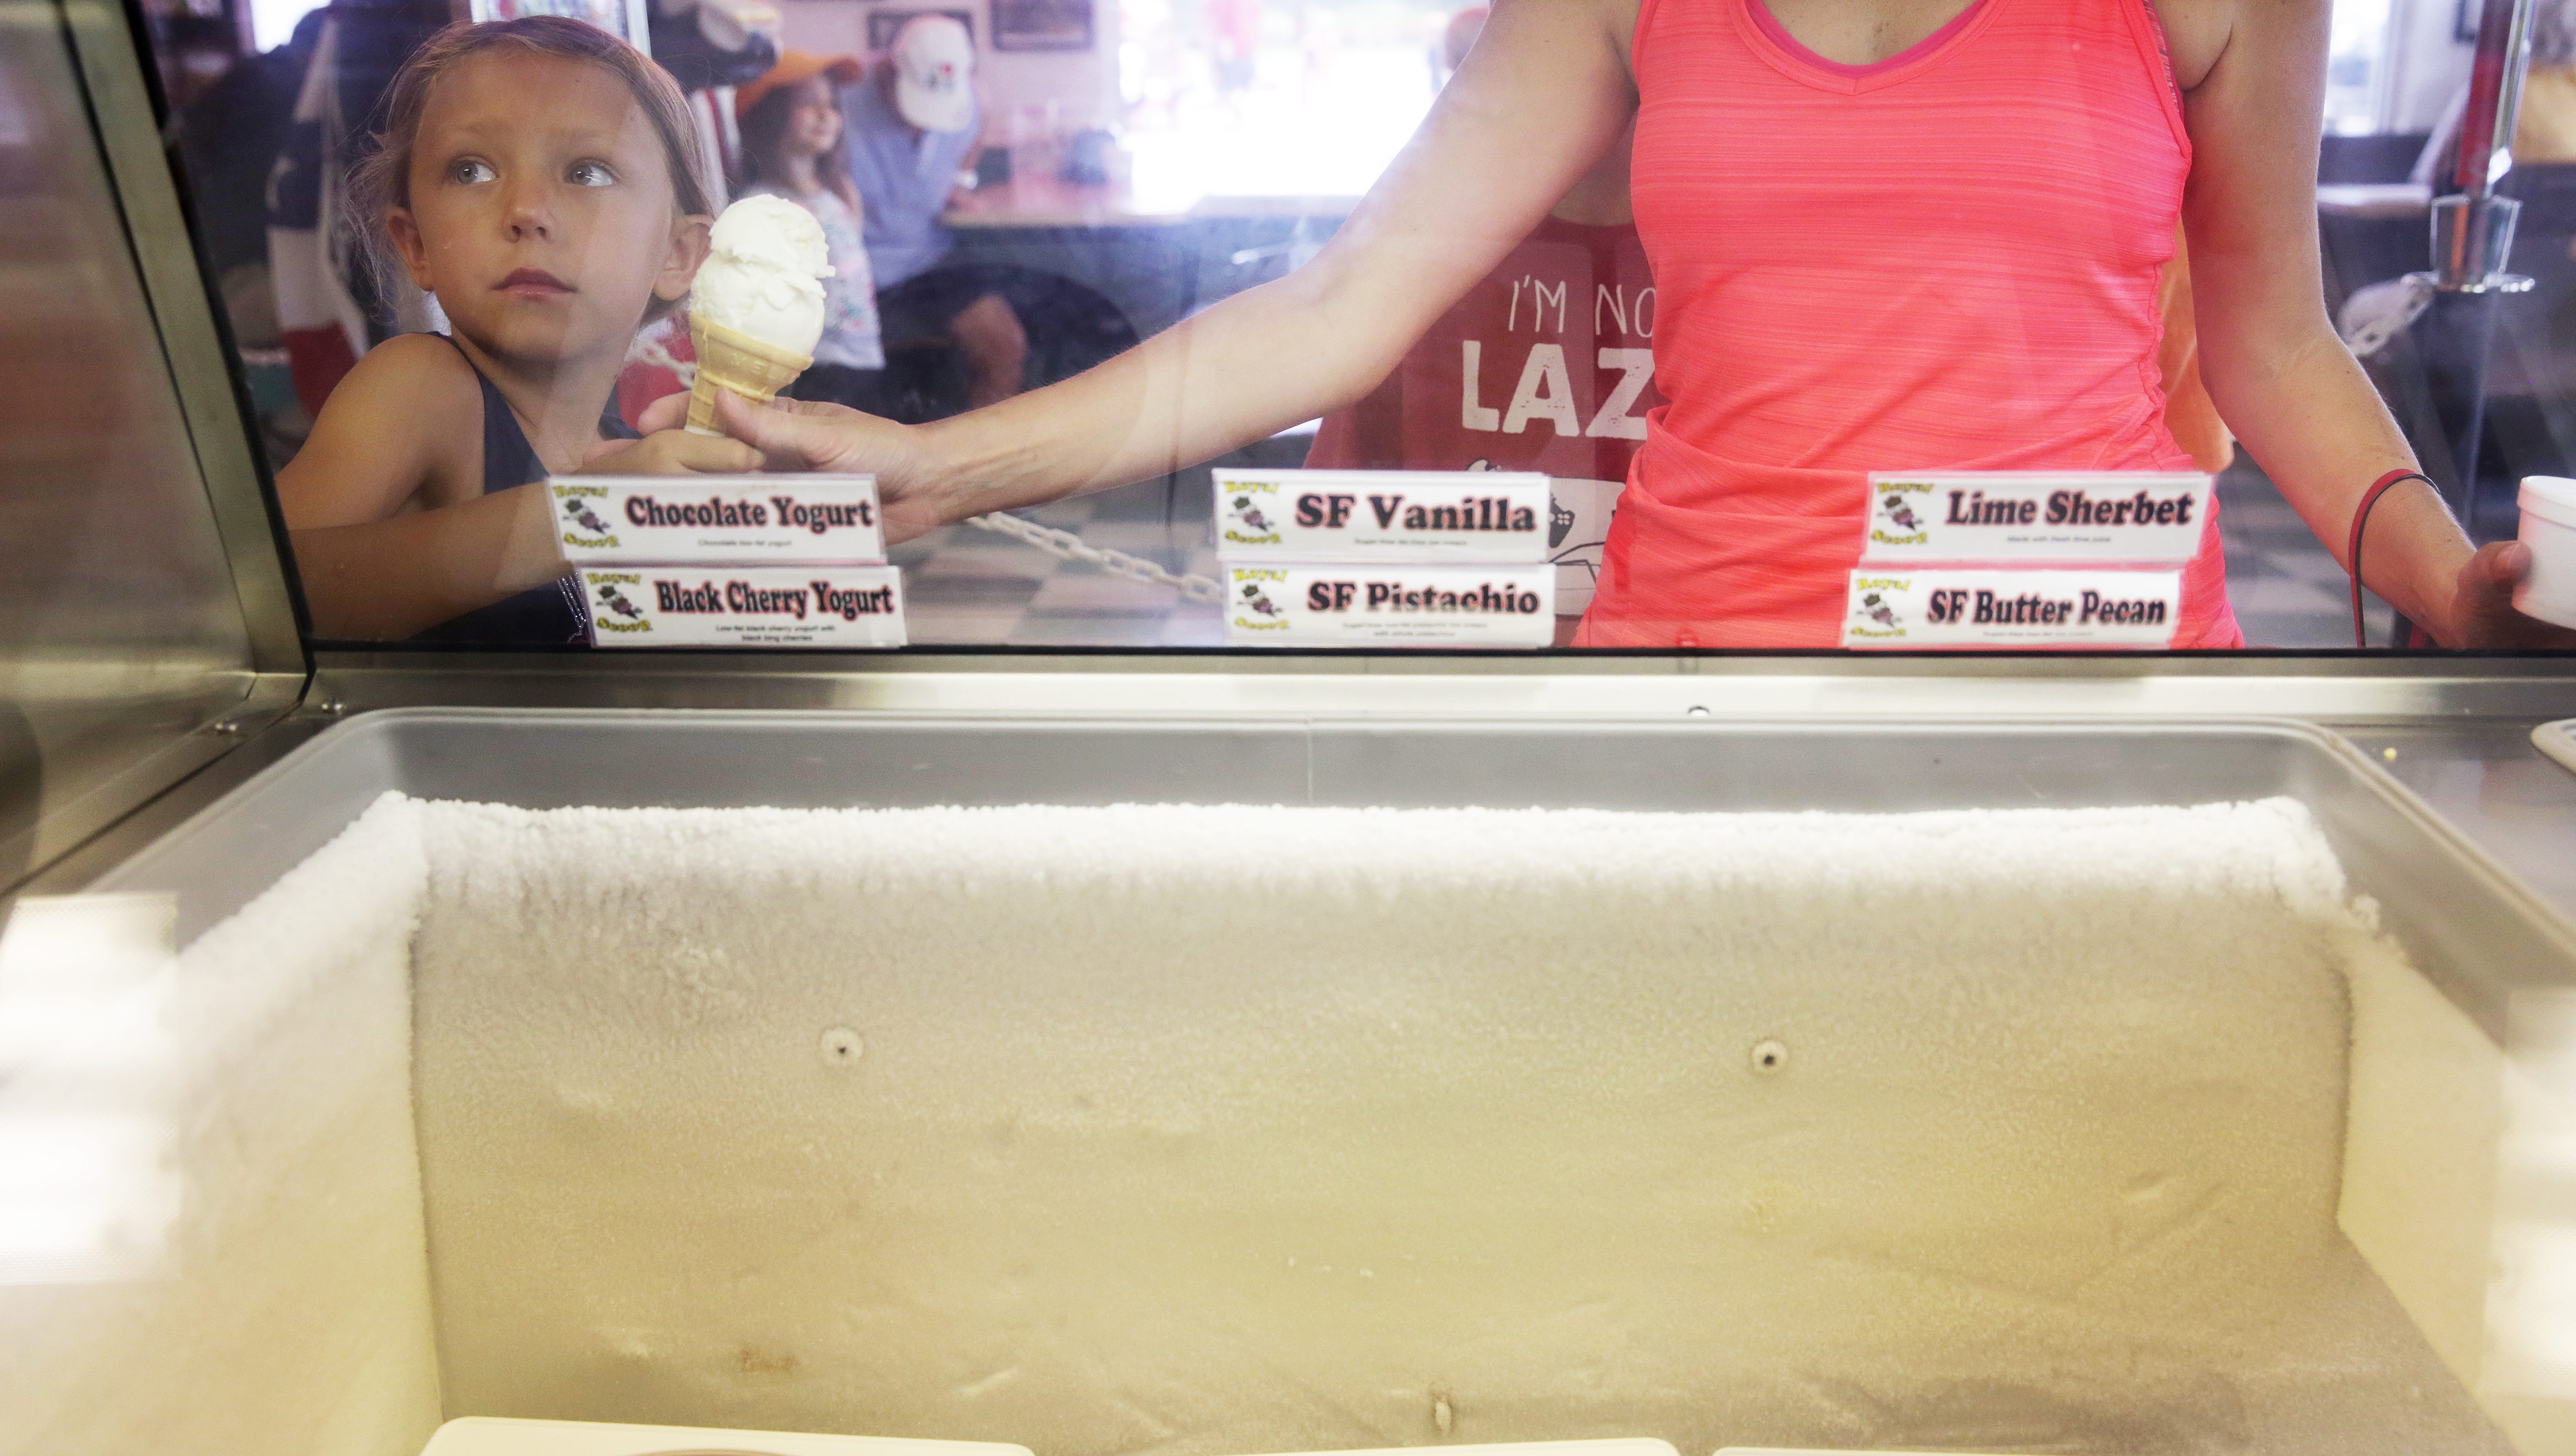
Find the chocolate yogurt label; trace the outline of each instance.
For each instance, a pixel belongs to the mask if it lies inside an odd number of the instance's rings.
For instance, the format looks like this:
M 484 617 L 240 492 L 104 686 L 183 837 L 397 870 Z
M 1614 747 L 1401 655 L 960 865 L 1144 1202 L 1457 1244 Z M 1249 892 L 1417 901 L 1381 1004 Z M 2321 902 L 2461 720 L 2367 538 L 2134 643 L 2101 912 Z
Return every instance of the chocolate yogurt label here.
M 557 476 L 545 484 L 563 557 L 571 564 L 620 562 L 789 563 L 793 562 L 878 563 L 886 553 L 874 476 L 786 475 L 701 476 Z

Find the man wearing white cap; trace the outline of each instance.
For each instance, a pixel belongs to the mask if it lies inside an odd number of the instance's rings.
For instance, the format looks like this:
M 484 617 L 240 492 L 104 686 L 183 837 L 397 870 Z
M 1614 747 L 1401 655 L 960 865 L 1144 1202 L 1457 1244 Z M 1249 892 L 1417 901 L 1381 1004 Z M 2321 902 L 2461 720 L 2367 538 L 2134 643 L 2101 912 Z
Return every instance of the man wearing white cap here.
M 924 13 L 905 22 L 869 75 L 845 88 L 838 99 L 847 122 L 849 171 L 864 204 L 864 238 L 876 279 L 884 339 L 893 347 L 905 340 L 943 335 L 955 341 L 970 366 L 969 402 L 980 407 L 1020 392 L 1027 338 L 993 271 L 955 263 L 950 257 L 954 239 L 938 221 L 978 147 L 981 116 L 972 82 L 974 47 L 966 27 L 951 16 Z

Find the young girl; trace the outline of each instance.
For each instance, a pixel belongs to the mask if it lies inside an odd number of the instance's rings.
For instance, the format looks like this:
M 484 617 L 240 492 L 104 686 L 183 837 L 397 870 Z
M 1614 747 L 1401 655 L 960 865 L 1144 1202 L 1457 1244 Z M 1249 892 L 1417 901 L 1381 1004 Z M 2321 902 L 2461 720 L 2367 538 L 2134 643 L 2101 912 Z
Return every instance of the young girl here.
M 853 184 L 844 149 L 845 129 L 833 89 L 857 80 L 864 70 L 855 60 L 784 51 L 777 65 L 736 95 L 744 192 L 773 195 L 795 202 L 814 215 L 822 226 L 834 275 L 825 281 L 827 318 L 814 363 L 787 391 L 794 398 L 831 401 L 875 413 L 884 358 L 873 284 L 861 226 L 862 202 Z
M 384 274 L 393 258 L 416 285 L 435 294 L 453 332 L 398 337 L 371 351 L 334 391 L 305 447 L 277 480 L 316 634 L 329 637 L 555 645 L 581 641 L 581 623 L 544 492 L 530 485 L 565 471 L 739 471 L 759 468 L 759 455 L 734 441 L 668 432 L 640 444 L 605 409 L 637 328 L 677 306 L 707 251 L 710 211 L 684 101 L 673 80 L 625 42 L 584 23 L 553 16 L 447 28 L 411 56 L 391 85 L 380 147 L 353 176 L 353 203 Z

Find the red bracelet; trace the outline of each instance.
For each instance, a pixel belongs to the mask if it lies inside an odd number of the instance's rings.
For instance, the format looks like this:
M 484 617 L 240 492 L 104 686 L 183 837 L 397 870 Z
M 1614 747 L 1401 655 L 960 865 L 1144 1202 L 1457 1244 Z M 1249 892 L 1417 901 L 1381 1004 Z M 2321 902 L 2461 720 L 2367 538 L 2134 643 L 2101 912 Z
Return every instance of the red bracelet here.
M 2368 517 L 2383 494 L 2398 483 L 2410 479 L 2423 481 L 2429 488 L 2436 488 L 2430 478 L 2413 469 L 2397 469 L 2382 475 L 2365 491 L 2353 518 L 2347 556 L 2351 578 L 2351 607 L 2357 648 L 2366 649 L 2368 645 L 2363 614 L 2363 589 L 2361 565 L 2363 534 Z

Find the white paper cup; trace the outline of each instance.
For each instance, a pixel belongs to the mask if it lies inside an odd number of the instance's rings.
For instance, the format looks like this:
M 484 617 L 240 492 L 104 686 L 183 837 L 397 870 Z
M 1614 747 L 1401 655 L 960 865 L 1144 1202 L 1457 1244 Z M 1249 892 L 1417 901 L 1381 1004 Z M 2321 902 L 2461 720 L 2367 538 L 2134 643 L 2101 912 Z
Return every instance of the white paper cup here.
M 2519 540 L 2531 550 L 2532 560 L 2529 572 L 2513 593 L 2512 606 L 2526 615 L 2561 626 L 2576 628 L 2576 478 L 2533 476 L 2523 478 L 2519 492 L 2520 519 Z

